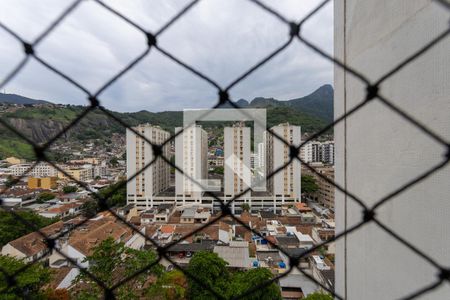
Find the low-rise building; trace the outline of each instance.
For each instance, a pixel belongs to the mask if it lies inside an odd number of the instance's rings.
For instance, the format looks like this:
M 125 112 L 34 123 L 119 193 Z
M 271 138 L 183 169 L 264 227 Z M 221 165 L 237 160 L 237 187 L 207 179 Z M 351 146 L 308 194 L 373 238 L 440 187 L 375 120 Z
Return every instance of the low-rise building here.
M 71 177 L 66 176 L 64 173 L 60 172 L 59 175 L 60 178 L 74 179 L 78 181 L 84 182 L 88 182 L 93 180 L 93 174 L 94 174 L 92 166 L 88 166 L 84 167 L 68 167 L 63 170 Z
M 281 290 L 281 294 L 282 298 L 288 300 L 295 299 L 295 300 L 304 298 L 313 293 L 317 291 L 319 288 L 318 284 L 303 274 L 294 274 L 292 273 L 279 279 L 279 283 Z
M 216 245 L 213 251 L 218 254 L 218 256 L 225 260 L 228 264 L 227 267 L 235 269 L 248 269 L 252 267 L 252 262 L 249 255 L 249 243 L 245 241 L 230 241 L 229 245 Z
M 55 189 L 57 186 L 57 177 L 43 177 L 39 178 L 35 177 L 28 177 L 28 181 L 27 181 L 29 190 L 30 189 L 47 189 L 45 190 Z
M 169 220 L 169 218 L 172 214 L 174 209 L 174 205 L 170 204 L 162 204 L 157 207 L 154 207 L 144 211 L 140 214 L 141 224 L 160 223 L 167 223 Z
M 313 213 L 309 212 L 307 213 L 301 213 L 301 217 L 300 215 L 301 221 L 305 224 L 315 224 L 316 222 L 316 217 Z
M 207 223 L 211 217 L 211 213 L 209 209 L 204 208 L 200 207 L 190 207 L 184 209 L 180 218 L 180 223 L 184 224 L 187 223 Z
M 20 259 L 24 259 L 25 262 L 31 262 L 40 259 L 50 252 L 50 250 L 45 242 L 44 236 L 43 236 L 38 232 L 33 232 L 19 238 L 9 242 L 2 249 L 1 254 L 11 256 Z M 58 234 L 63 230 L 64 226 L 63 222 L 60 221 L 40 229 L 40 231 L 46 236 L 50 238 Z
M 75 216 L 81 212 L 83 203 L 79 202 L 74 202 L 70 203 L 59 203 L 39 212 L 39 216 L 40 215 L 47 218 L 56 218 L 54 217 L 65 218 L 71 216 Z
M 136 232 L 128 226 L 108 213 L 99 214 L 96 218 L 88 220 L 88 221 L 70 232 L 68 238 L 62 240 L 58 246 L 63 253 L 74 261 L 76 261 L 79 266 L 88 267 L 89 263 L 84 259 L 93 253 L 94 248 L 101 244 L 106 238 L 111 238 L 116 242 L 123 242 L 125 246 L 131 248 L 139 250 L 144 248 L 145 240 L 142 236 L 145 232 L 145 227 L 140 227 L 140 234 Z M 70 266 L 70 262 L 56 251 L 53 252 L 49 259 L 50 267 L 59 268 L 65 266 Z
M 58 175 L 58 170 L 47 162 L 40 162 L 35 165 L 31 164 L 32 163 L 26 164 L 17 164 L 10 167 L 11 171 L 14 176 L 23 176 L 25 173 L 27 176 L 38 177 L 54 177 Z

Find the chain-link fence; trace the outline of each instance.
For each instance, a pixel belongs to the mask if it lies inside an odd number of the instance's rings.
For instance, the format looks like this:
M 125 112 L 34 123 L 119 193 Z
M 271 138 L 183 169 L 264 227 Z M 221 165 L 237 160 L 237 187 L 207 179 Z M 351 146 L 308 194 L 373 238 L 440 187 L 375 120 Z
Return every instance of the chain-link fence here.
M 180 241 L 192 236 L 224 218 L 229 217 L 255 235 L 263 238 L 262 234 L 254 229 L 233 214 L 230 208 L 231 203 L 250 190 L 246 190 L 226 203 L 213 193 L 206 193 L 222 204 L 220 216 L 201 226 L 178 240 L 161 246 L 120 215 L 107 204 L 107 198 L 127 183 L 121 184 L 104 197 L 90 189 L 88 185 L 76 179 L 59 166 L 48 159 L 48 150 L 55 142 L 93 110 L 99 110 L 138 136 L 152 147 L 155 158 L 135 174 L 128 177 L 128 181 L 142 173 L 160 157 L 170 166 L 183 173 L 181 169 L 163 155 L 162 148 L 175 139 L 182 131 L 173 135 L 161 145 L 153 144 L 147 137 L 101 106 L 100 95 L 121 77 L 132 69 L 152 51 L 157 51 L 164 56 L 206 82 L 216 90 L 218 95 L 217 103 L 213 108 L 226 104 L 239 109 L 230 99 L 229 92 L 233 87 L 250 76 L 253 72 L 284 51 L 294 40 L 298 40 L 315 52 L 360 80 L 366 87 L 366 95 L 364 101 L 333 121 L 322 129 L 310 136 L 297 147 L 291 145 L 269 129 L 268 130 L 274 137 L 290 147 L 290 161 L 267 176 L 268 180 L 294 160 L 300 160 L 302 165 L 346 195 L 362 208 L 361 221 L 330 239 L 313 247 L 297 256 L 289 255 L 285 249 L 269 241 L 270 245 L 289 257 L 289 267 L 287 271 L 257 286 L 251 288 L 236 298 L 243 298 L 291 273 L 295 267 L 307 277 L 339 299 L 343 298 L 318 281 L 299 267 L 300 260 L 310 255 L 321 247 L 337 240 L 369 223 L 375 224 L 407 248 L 436 268 L 438 275 L 433 284 L 422 287 L 402 299 L 412 299 L 438 287 L 445 281 L 450 282 L 450 271 L 381 222 L 376 215 L 378 208 L 447 165 L 450 160 L 450 143 L 410 115 L 381 94 L 380 85 L 406 66 L 413 63 L 419 57 L 450 34 L 450 27 L 404 60 L 399 62 L 388 72 L 375 81 L 371 81 L 360 72 L 328 54 L 305 37 L 301 30 L 303 25 L 332 0 L 326 0 L 309 13 L 298 23 L 292 22 L 271 7 L 257 0 L 249 0 L 255 4 L 255 9 L 263 9 L 269 17 L 275 17 L 286 26 L 288 40 L 225 87 L 176 57 L 158 44 L 158 40 L 168 28 L 172 26 L 190 10 L 194 8 L 199 1 L 192 1 L 157 31 L 151 33 L 120 12 L 99 0 L 92 0 L 133 27 L 145 37 L 147 42 L 146 49 L 96 91 L 91 91 L 79 83 L 76 78 L 67 75 L 34 52 L 37 45 L 42 44 L 57 26 L 79 6 L 84 4 L 82 0 L 75 1 L 36 38 L 30 42 L 25 40 L 12 29 L 0 22 L 0 27 L 23 45 L 23 50 L 26 55 L 20 62 L 0 83 L 1 89 L 16 77 L 30 60 L 34 60 L 85 93 L 90 105 L 61 131 L 48 141 L 42 144 L 35 143 L 3 119 L 0 119 L 1 125 L 32 146 L 37 160 L 29 170 L 20 177 L 14 180 L 13 185 L 17 183 L 39 162 L 46 161 L 69 178 L 92 193 L 101 208 L 107 210 L 119 220 L 154 246 L 158 255 L 157 261 L 122 280 L 113 286 L 108 286 L 93 274 L 55 246 L 60 235 L 49 237 L 35 225 L 29 222 L 12 209 L 4 208 L 22 223 L 38 232 L 46 242 L 48 249 L 56 251 L 103 289 L 105 298 L 114 298 L 117 288 L 159 263 L 162 259 L 166 259 L 187 276 L 209 291 L 218 298 L 225 298 L 211 287 L 199 280 L 197 276 L 178 266 L 167 253 L 168 249 Z M 378 101 L 449 150 L 442 162 L 401 186 L 369 207 L 359 197 L 317 171 L 310 165 L 301 159 L 299 155 L 300 149 L 307 143 L 322 135 L 372 101 Z M 4 270 L 0 270 L 7 281 L 6 291 L 16 285 L 16 277 L 39 260 L 37 259 L 12 274 Z M 440 0 L 443 9 L 450 10 L 450 3 Z M 74 226 L 72 230 L 82 226 L 86 220 Z M 195 178 L 188 178 L 195 183 Z

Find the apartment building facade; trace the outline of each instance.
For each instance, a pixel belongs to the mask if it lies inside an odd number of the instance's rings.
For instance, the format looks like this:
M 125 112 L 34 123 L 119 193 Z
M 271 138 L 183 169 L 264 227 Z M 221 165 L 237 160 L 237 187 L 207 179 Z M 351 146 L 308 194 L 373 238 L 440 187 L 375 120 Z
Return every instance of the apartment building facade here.
M 251 168 L 250 127 L 245 127 L 241 125 L 236 125 L 232 127 L 224 127 L 224 190 L 225 197 L 233 197 L 248 189 L 251 185 Z M 246 196 L 242 194 L 242 197 L 248 197 L 250 193 L 246 193 Z
M 56 168 L 49 164 L 45 162 L 38 162 L 33 168 L 33 164 L 20 164 L 14 165 L 10 167 L 9 168 L 14 176 L 21 176 L 25 174 L 28 176 L 35 177 L 54 177 L 58 176 L 58 171 Z M 31 170 L 29 169 L 32 168 Z
M 333 165 L 334 163 L 335 152 L 334 141 L 327 141 L 323 142 L 315 141 L 311 141 L 302 146 L 300 152 L 300 156 L 303 161 L 307 163 L 314 162 L 324 162 L 322 163 Z
M 153 206 L 153 197 L 157 194 L 169 188 L 170 182 L 170 166 L 161 157 L 155 158 L 154 152 L 152 146 L 139 136 L 127 128 L 126 134 L 127 150 L 127 177 L 129 180 L 127 183 L 127 202 L 135 204 L 139 209 L 144 209 Z M 133 128 L 152 143 L 160 145 L 164 143 L 170 136 L 169 132 L 162 129 L 158 126 L 154 126 L 149 124 L 143 124 Z M 169 159 L 169 146 L 167 145 L 162 148 L 162 154 Z M 150 166 L 134 178 L 131 177 L 141 170 L 153 160 L 155 160 Z
M 31 189 L 55 189 L 57 186 L 57 177 L 29 177 L 27 183 L 28 188 Z
M 63 167 L 64 170 L 67 175 L 60 171 L 58 177 L 61 178 L 66 178 L 70 180 L 73 178 L 74 179 L 78 181 L 84 182 L 88 182 L 93 180 L 94 178 L 94 170 L 92 166 L 93 165 L 85 165 L 87 166 L 77 167 L 67 166 Z
M 289 145 L 299 146 L 301 142 L 301 130 L 299 126 L 295 126 L 284 123 L 277 126 L 272 127 L 271 130 L 289 144 L 287 145 L 277 138 L 270 134 L 267 135 L 267 174 L 270 174 L 289 162 L 290 158 L 290 150 Z M 267 181 L 269 190 L 277 201 L 283 201 L 286 199 L 292 199 L 299 202 L 301 198 L 301 175 L 300 160 L 294 159 L 290 164 L 278 172 Z
M 196 182 L 206 185 L 206 181 L 208 173 L 208 141 L 206 131 L 199 125 L 195 125 L 185 128 L 179 127 L 175 128 L 176 134 L 182 130 L 183 132 L 175 137 L 175 165 L 183 171 L 183 173 L 177 170 L 175 172 L 175 196 L 178 201 L 186 202 L 197 202 L 201 200 L 203 189 Z
M 302 168 L 302 174 L 312 176 L 319 187 L 318 191 L 308 196 L 313 200 L 317 201 L 322 205 L 333 210 L 334 210 L 334 206 L 335 188 L 332 184 L 307 168 Z M 334 183 L 334 166 L 330 165 L 325 165 L 321 163 L 311 163 L 310 165 L 316 171 L 330 180 Z

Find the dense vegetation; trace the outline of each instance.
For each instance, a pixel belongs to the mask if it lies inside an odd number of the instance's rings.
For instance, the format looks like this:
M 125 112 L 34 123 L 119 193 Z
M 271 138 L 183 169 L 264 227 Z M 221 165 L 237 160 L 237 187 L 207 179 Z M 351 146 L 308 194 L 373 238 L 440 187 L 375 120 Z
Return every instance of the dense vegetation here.
M 26 264 L 24 261 L 8 256 L 4 256 L 0 255 L 0 268 L 3 272 L 0 272 L 0 283 L 1 299 L 45 299 L 42 289 L 43 285 L 49 282 L 51 274 L 50 269 L 46 268 L 39 262 L 28 266 L 27 268 L 23 269 Z M 8 287 L 8 280 L 5 275 L 11 276 L 16 274 L 19 270 L 23 270 L 18 275 L 14 277 L 15 283 Z
M 4 129 L 0 126 L 0 159 L 3 159 L 7 157 L 13 156 L 28 159 L 34 159 L 34 152 L 32 147 L 27 143 L 21 139 L 10 134 Z
M 122 180 L 116 183 L 109 186 L 101 189 L 99 192 L 100 196 L 104 198 L 108 197 L 107 198 L 107 203 L 108 207 L 118 207 L 126 205 L 126 186 L 125 182 Z
M 55 198 L 55 194 L 54 194 L 50 192 L 41 192 L 37 197 L 36 199 L 37 203 L 42 203 L 51 200 Z
M 63 189 L 63 193 L 67 194 L 76 192 L 79 189 L 75 186 L 66 185 L 68 186 L 64 186 Z
M 314 177 L 310 175 L 302 175 L 301 178 L 301 192 L 307 194 L 311 194 L 318 191 L 319 187 Z
M 138 251 L 125 247 L 123 243 L 116 243 L 112 238 L 108 238 L 94 248 L 92 255 L 88 256 L 85 260 L 89 265 L 89 272 L 110 287 L 133 274 L 138 274 L 114 290 L 116 299 L 189 299 L 217 299 L 205 286 L 210 288 L 220 295 L 227 299 L 234 298 L 259 285 L 271 279 L 273 275 L 268 269 L 262 268 L 253 269 L 246 271 L 230 271 L 227 267 L 227 263 L 215 253 L 209 252 L 197 252 L 190 261 L 187 270 L 188 276 L 176 269 L 165 272 L 162 266 L 156 262 L 157 256 L 155 252 L 151 250 Z M 88 275 L 81 273 L 76 280 L 77 284 L 70 292 L 72 297 L 78 299 L 98 299 L 103 297 L 103 291 Z M 240 299 L 263 299 L 272 300 L 281 299 L 279 287 L 273 282 L 266 287 L 258 289 Z M 190 276 L 195 276 L 202 284 L 200 285 L 195 281 Z
M 272 278 L 272 274 L 268 269 L 262 268 L 251 269 L 245 272 L 238 271 L 232 273 L 227 267 L 227 263 L 215 253 L 209 252 L 197 252 L 190 261 L 187 271 L 198 279 L 188 278 L 188 299 L 216 299 L 215 295 L 209 291 L 212 289 L 216 293 L 228 299 L 234 298 L 243 294 L 250 289 L 256 287 Z M 281 294 L 279 288 L 273 281 L 264 288 L 260 288 L 245 296 L 239 299 L 254 300 L 252 299 L 272 300 L 281 299 Z M 205 286 L 210 288 L 206 290 Z M 201 286 L 198 282 L 202 282 Z
M 9 242 L 34 231 L 34 229 L 28 226 L 23 223 L 16 217 L 12 214 L 4 210 L 0 209 L 0 247 L 8 243 Z M 49 225 L 57 221 L 57 219 L 51 219 L 40 216 L 33 212 L 29 211 L 15 211 L 16 214 L 29 223 L 34 224 L 36 227 L 41 228 Z
M 320 292 L 315 292 L 313 293 L 308 295 L 308 296 L 302 299 L 306 300 L 333 300 L 333 298 L 331 294 Z
M 124 243 L 117 243 L 110 237 L 102 242 L 99 246 L 95 247 L 92 255 L 89 256 L 83 261 L 89 263 L 89 269 L 90 273 L 103 282 L 106 286 L 111 287 L 118 283 L 122 280 L 132 275 L 153 263 L 157 260 L 157 256 L 155 252 L 151 251 L 141 251 L 132 249 L 125 247 Z M 147 283 L 149 276 L 160 276 L 164 270 L 158 263 L 120 286 L 116 291 L 116 299 L 138 299 L 145 295 Z M 74 298 L 79 299 L 100 299 L 103 295 L 103 291 L 89 276 L 81 272 L 77 279 L 78 282 L 82 282 L 83 290 L 73 289 Z

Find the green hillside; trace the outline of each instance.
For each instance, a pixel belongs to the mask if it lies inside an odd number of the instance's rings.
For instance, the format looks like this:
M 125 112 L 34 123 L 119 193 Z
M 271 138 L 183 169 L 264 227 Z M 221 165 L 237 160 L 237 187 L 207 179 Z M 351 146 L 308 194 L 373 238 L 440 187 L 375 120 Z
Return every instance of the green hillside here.
M 86 109 L 86 107 L 73 105 L 59 106 L 32 106 L 20 108 L 12 112 L 0 112 L 0 118 L 7 121 L 10 125 L 36 143 L 44 143 L 53 137 Z M 313 133 L 323 128 L 330 119 L 329 104 L 324 105 L 320 97 L 310 97 L 300 100 L 293 100 L 280 104 L 282 101 L 260 98 L 254 100 L 248 107 L 267 107 L 267 126 L 271 127 L 280 123 L 288 122 L 293 125 L 298 125 L 302 127 L 302 133 Z M 107 141 L 113 133 L 125 134 L 125 128 L 113 119 L 107 116 L 101 110 L 97 109 L 90 112 L 73 128 L 58 139 L 58 142 L 73 141 L 83 143 L 89 140 Z M 144 123 L 148 123 L 160 126 L 164 129 L 173 133 L 175 127 L 182 126 L 183 116 L 181 111 L 152 112 L 142 111 L 131 113 L 122 113 L 110 111 L 114 115 L 121 119 L 128 125 L 133 126 Z M 15 156 L 29 159 L 33 159 L 33 152 L 30 146 L 12 133 L 0 126 L 0 158 Z M 322 87 L 312 95 L 316 95 L 324 91 L 329 93 L 329 89 Z M 321 107 L 326 113 L 320 116 Z M 204 126 L 208 126 L 207 122 Z

